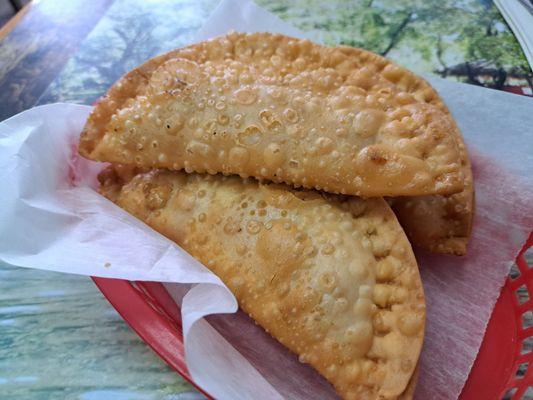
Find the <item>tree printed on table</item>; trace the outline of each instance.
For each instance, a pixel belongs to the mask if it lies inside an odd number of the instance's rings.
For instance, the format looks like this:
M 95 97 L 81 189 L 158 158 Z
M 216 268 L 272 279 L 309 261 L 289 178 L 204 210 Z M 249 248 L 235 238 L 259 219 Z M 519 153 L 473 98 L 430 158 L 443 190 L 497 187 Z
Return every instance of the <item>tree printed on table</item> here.
M 117 0 L 84 42 L 75 55 L 41 98 L 39 104 L 57 101 L 66 101 L 90 104 L 97 100 L 120 76 L 152 57 L 188 43 L 209 14 L 216 0 L 197 2 L 193 0 L 147 2 L 140 0 Z
M 453 78 L 463 82 L 521 93 L 528 89 L 533 90 L 533 75 L 519 44 L 494 5 L 488 0 L 339 0 L 331 2 L 300 0 L 292 2 L 290 8 L 285 0 L 257 0 L 260 4 L 303 30 L 315 31 L 324 42 L 330 44 L 343 44 L 367 49 L 388 57 L 417 72 Z
M 386 56 L 418 73 L 435 75 L 483 86 L 523 93 L 532 89 L 533 75 L 518 43 L 493 4 L 488 0 L 336 0 L 332 1 L 312 0 L 257 0 L 258 3 L 304 31 L 311 32 L 327 44 L 342 44 L 364 48 Z M 189 43 L 219 0 L 155 0 L 148 2 L 141 0 L 117 0 L 39 102 L 66 101 L 92 104 L 120 76 L 153 56 Z
M 502 18 L 496 7 L 487 7 L 486 11 L 479 15 L 479 24 L 465 26 L 462 32 L 465 50 L 469 60 L 462 65 L 451 67 L 446 66 L 437 72 L 444 76 L 448 74 L 467 77 L 467 82 L 499 89 L 520 85 L 520 81 L 526 81 L 529 87 L 533 92 L 533 76 L 531 68 L 528 63 L 517 40 L 509 29 L 502 29 Z

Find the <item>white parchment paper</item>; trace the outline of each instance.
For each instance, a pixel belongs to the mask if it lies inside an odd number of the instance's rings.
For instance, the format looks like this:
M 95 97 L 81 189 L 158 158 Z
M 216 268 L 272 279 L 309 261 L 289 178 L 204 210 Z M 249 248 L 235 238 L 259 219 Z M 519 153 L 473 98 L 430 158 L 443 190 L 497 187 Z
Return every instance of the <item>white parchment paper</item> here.
M 177 246 L 95 193 L 95 175 L 104 166 L 76 157 L 76 142 L 91 107 L 63 104 L 56 104 L 28 110 L 0 124 L 0 260 L 14 265 L 95 276 L 140 280 L 195 284 L 187 293 L 183 285 L 167 284 L 170 293 L 182 306 L 187 363 L 194 380 L 217 399 L 335 398 L 330 385 L 310 368 L 298 363 L 296 358 L 241 313 L 220 316 L 216 314 L 236 312 L 236 300 L 219 279 Z M 476 355 L 494 304 L 514 258 L 532 228 L 532 153 L 533 101 L 527 98 L 447 81 L 431 80 L 456 117 L 471 151 L 476 181 L 477 213 L 469 254 L 463 258 L 436 256 L 417 251 L 427 299 L 428 311 L 427 333 L 421 363 L 421 373 L 416 398 L 421 399 L 455 399 L 460 393 Z M 198 35 L 199 40 L 225 33 L 229 30 L 278 32 L 296 36 L 305 36 L 276 17 L 248 1 L 221 1 Z

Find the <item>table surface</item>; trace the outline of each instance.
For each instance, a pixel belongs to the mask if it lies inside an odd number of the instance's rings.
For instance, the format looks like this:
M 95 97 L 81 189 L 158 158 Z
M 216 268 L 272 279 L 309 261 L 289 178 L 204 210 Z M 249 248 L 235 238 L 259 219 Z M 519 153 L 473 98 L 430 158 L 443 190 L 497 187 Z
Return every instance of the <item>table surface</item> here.
M 128 327 L 103 297 L 89 278 L 2 265 L 0 269 L 0 398 L 19 399 L 198 399 L 202 397 L 159 359 Z M 120 76 L 148 58 L 188 43 L 217 4 L 218 0 L 62 0 L 41 0 L 28 6 L 0 31 L 0 121 L 35 105 L 59 101 L 92 104 Z M 259 4 L 302 30 L 312 30 L 327 44 L 343 44 L 361 47 L 380 53 L 417 72 L 527 95 L 533 94 L 533 75 L 514 36 L 489 0 L 384 0 L 380 1 L 258 0 Z

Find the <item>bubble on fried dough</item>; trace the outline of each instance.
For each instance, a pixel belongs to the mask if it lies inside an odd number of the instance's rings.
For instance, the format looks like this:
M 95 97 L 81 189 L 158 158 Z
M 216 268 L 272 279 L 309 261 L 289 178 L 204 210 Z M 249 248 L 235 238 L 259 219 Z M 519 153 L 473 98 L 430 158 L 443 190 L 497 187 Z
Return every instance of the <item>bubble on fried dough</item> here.
M 169 199 L 172 192 L 172 187 L 169 185 L 161 185 L 155 186 L 151 185 L 147 185 L 145 189 L 146 199 L 146 205 L 149 209 L 153 211 L 164 207 Z
M 250 105 L 256 102 L 257 100 L 257 94 L 254 89 L 248 88 L 242 88 L 244 89 L 237 90 L 234 94 L 235 101 L 239 103 L 240 104 L 246 105 Z
M 223 126 L 227 125 L 229 122 L 229 117 L 225 114 L 219 114 L 217 118 L 218 123 Z
M 230 149 L 229 153 L 229 157 L 232 162 L 239 167 L 242 168 L 247 164 L 250 158 L 250 154 L 248 150 L 246 148 L 242 147 L 234 147 Z
M 252 146 L 257 144 L 261 141 L 262 137 L 262 130 L 255 125 L 250 125 L 242 131 L 237 134 L 239 143 L 245 146 Z
M 422 331 L 424 320 L 422 313 L 412 312 L 407 312 L 398 319 L 398 326 L 400 330 L 404 335 L 411 336 L 417 334 Z
M 225 233 L 229 235 L 233 235 L 237 233 L 242 230 L 238 221 L 234 221 L 234 220 L 230 218 L 225 224 L 223 228 L 224 232 Z
M 353 127 L 355 131 L 355 133 L 364 138 L 367 138 L 376 135 L 383 122 L 385 119 L 385 115 L 383 111 L 378 110 L 366 109 L 368 110 L 363 110 L 356 115 L 353 123 Z
M 290 108 L 286 108 L 283 112 L 283 115 L 286 121 L 291 124 L 294 124 L 299 121 L 297 120 L 299 119 L 298 114 L 294 109 Z
M 259 114 L 260 119 L 263 125 L 268 128 L 274 130 L 278 129 L 281 125 L 281 123 L 280 122 L 272 112 L 268 110 L 261 110 Z
M 260 232 L 263 224 L 262 223 L 262 222 L 254 220 L 252 220 L 248 222 L 246 228 L 248 233 L 252 234 L 256 234 Z
M 361 321 L 354 324 L 346 329 L 346 341 L 349 343 L 358 347 L 359 356 L 366 353 L 369 350 L 372 343 L 373 327 L 370 322 L 365 322 Z

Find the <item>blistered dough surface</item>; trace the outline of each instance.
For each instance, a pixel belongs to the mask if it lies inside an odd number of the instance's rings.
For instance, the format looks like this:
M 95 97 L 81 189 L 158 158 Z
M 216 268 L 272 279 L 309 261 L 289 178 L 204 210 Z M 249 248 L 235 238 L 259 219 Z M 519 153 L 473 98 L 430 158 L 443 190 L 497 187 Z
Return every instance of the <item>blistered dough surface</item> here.
M 80 153 L 93 159 L 143 166 L 202 172 L 236 174 L 333 192 L 366 196 L 448 194 L 459 192 L 463 187 L 459 150 L 454 133 L 457 128 L 435 91 L 422 79 L 378 55 L 358 49 L 343 47 L 331 48 L 280 35 L 231 33 L 226 36 L 177 50 L 149 61 L 120 80 L 97 106 L 87 122 L 80 144 Z
M 475 199 L 473 175 L 467 149 L 459 130 L 456 130 L 456 139 L 460 149 L 461 163 L 464 179 L 464 188 L 461 192 L 451 195 L 432 195 L 409 197 L 401 197 L 392 199 L 391 204 L 410 241 L 432 252 L 457 255 L 466 255 L 467 245 L 470 238 L 475 210 Z
M 189 174 L 160 170 L 138 175 L 125 184 L 120 181 L 124 174 L 109 170 L 101 175 L 101 192 L 129 212 L 174 241 L 218 275 L 236 296 L 242 309 L 274 337 L 299 356 L 300 362 L 309 363 L 330 381 L 344 399 L 394 399 L 404 391 L 416 366 L 423 340 L 425 317 L 424 295 L 416 263 L 410 246 L 393 213 L 383 199 L 363 199 L 330 195 L 327 199 L 317 192 L 289 190 L 285 185 L 260 184 L 255 181 L 232 177 Z

